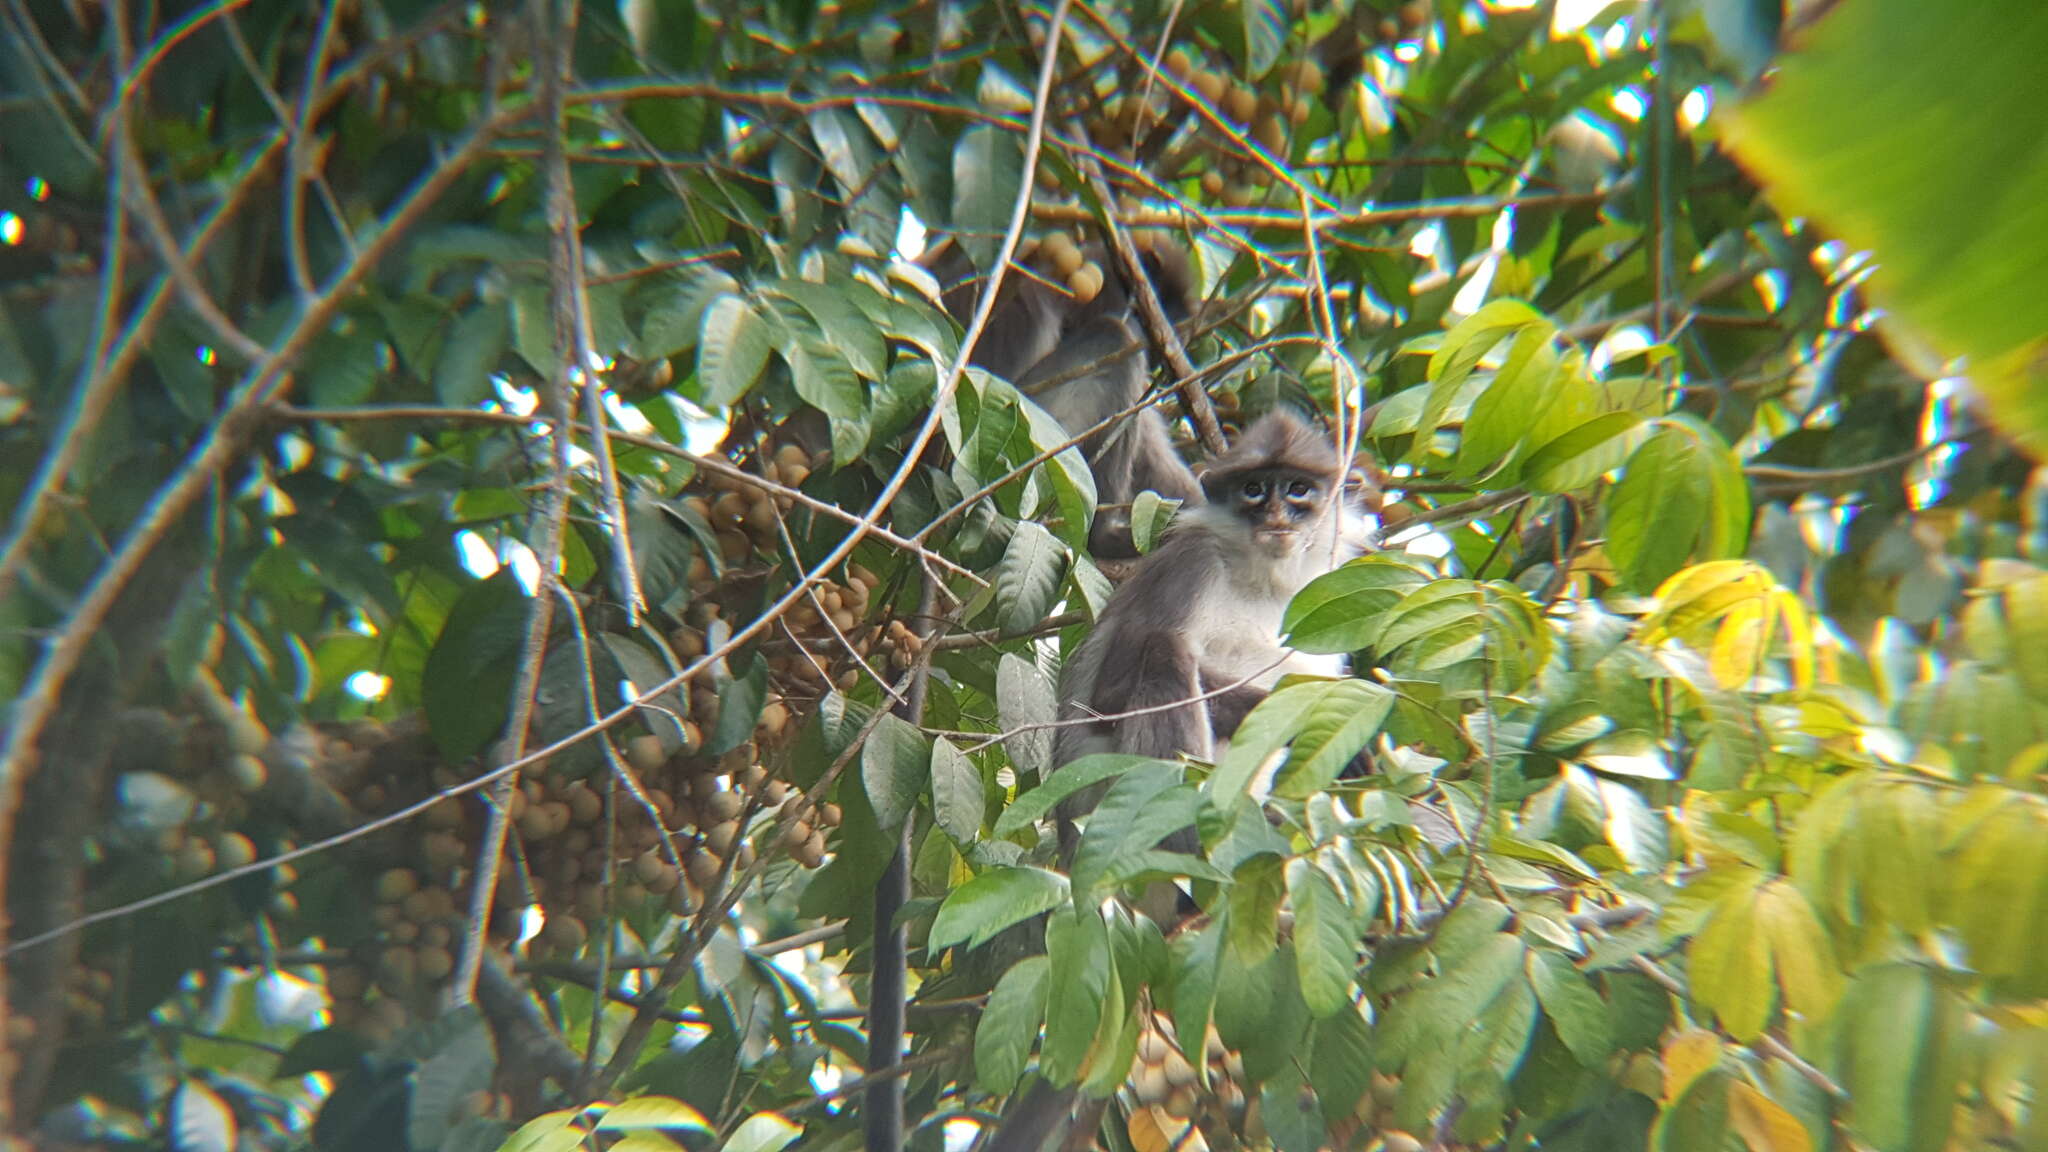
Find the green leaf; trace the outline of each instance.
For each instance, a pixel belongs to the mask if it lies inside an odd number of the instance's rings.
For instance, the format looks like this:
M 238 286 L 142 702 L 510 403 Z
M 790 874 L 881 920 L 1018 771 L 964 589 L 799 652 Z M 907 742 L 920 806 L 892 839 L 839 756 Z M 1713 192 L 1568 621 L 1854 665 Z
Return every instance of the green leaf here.
M 695 266 L 681 276 L 664 282 L 655 290 L 660 292 L 642 319 L 639 339 L 641 356 L 649 360 L 664 358 L 690 351 L 698 346 L 707 309 L 720 298 L 741 293 L 741 285 L 730 274 L 718 269 Z
M 1115 754 L 1092 754 L 1075 760 L 1057 769 L 1038 787 L 1022 794 L 1007 807 L 997 821 L 993 833 L 996 837 L 1007 837 L 1031 826 L 1048 814 L 1058 802 L 1089 786 L 1115 778 L 1146 765 L 1169 763 L 1148 758 Z
M 427 659 L 422 681 L 422 703 L 436 746 L 453 761 L 477 754 L 504 727 L 519 654 L 522 648 L 530 602 L 508 566 L 486 580 L 470 584 L 455 603 Z
M 1325 1116 L 1336 1117 L 1351 1115 L 1370 1086 L 1373 1067 L 1373 1030 L 1357 1009 L 1336 1013 L 1318 1020 L 1315 1025 L 1308 1071 Z
M 826 343 L 839 352 L 856 373 L 865 379 L 880 381 L 887 373 L 887 348 L 882 332 L 839 288 L 798 280 L 781 280 L 763 287 L 762 292 L 786 296 L 809 314 Z
M 702 404 L 715 407 L 732 406 L 750 391 L 766 364 L 772 349 L 769 328 L 744 298 L 734 293 L 718 297 L 703 311 L 702 330 L 698 342 L 697 378 Z
M 1716 1066 L 1702 1073 L 1685 1086 L 1659 1117 L 1652 1130 L 1649 1146 L 1651 1152 L 1718 1152 L 1729 1147 L 1728 1110 L 1729 1089 L 1734 1077 L 1725 1069 Z
M 953 154 L 953 230 L 978 267 L 986 268 L 993 264 L 1000 239 L 1005 233 L 1024 177 L 1019 134 L 991 125 L 976 124 L 961 132 Z
M 991 1093 L 1007 1093 L 1013 1089 L 1022 1075 L 1045 1014 L 1048 996 L 1050 960 L 1044 955 L 1026 957 L 1005 972 L 990 995 L 974 1035 L 974 1066 L 976 1086 Z
M 1769 943 L 1756 924 L 1755 899 L 1762 877 L 1753 875 L 1721 896 L 1708 920 L 1691 943 L 1688 953 L 1691 992 L 1700 1002 L 1714 1009 L 1724 1028 L 1739 1041 L 1754 1040 L 1767 1024 L 1774 1002 L 1775 989 Z
M 1607 551 L 1634 588 L 1651 591 L 1687 563 L 1707 525 L 1711 480 L 1699 443 L 1687 433 L 1668 425 L 1656 430 L 1630 458 L 1607 503 Z
M 1245 74 L 1248 79 L 1266 76 L 1279 60 L 1291 22 L 1290 12 L 1283 0 L 1245 0 L 1240 6 L 1245 49 Z
M 1392 691 L 1356 678 L 1336 681 L 1302 720 L 1287 757 L 1275 779 L 1274 794 L 1289 798 L 1306 798 L 1330 786 L 1379 730 L 1396 702 Z
M 1018 523 L 996 572 L 995 586 L 1000 626 L 1008 632 L 1024 632 L 1044 620 L 1057 599 L 1064 570 L 1064 550 L 1044 527 L 1031 520 Z
M 1610 471 L 1622 466 L 1647 433 L 1639 433 L 1645 422 L 1640 414 L 1625 411 L 1602 414 L 1543 443 L 1527 455 L 1520 470 L 1523 483 L 1534 492 L 1565 493 L 1585 488 Z
M 1578 970 L 1562 956 L 1545 950 L 1531 949 L 1527 961 L 1528 975 L 1539 1002 L 1565 1045 L 1583 1067 L 1599 1068 L 1612 1051 L 1610 1020 L 1606 1004 Z
M 1001 867 L 989 869 L 954 890 L 941 905 L 932 925 L 928 944 L 934 951 L 964 942 L 976 948 L 1004 929 L 1066 903 L 1070 884 L 1060 873 L 1029 867 Z
M 1207 1036 L 1214 1007 L 1227 922 L 1227 913 L 1195 931 L 1178 935 L 1170 942 L 1172 1005 L 1175 1034 L 1182 1037 Z M 1206 1083 L 1208 1069 L 1205 1059 L 1194 1062 L 1200 1081 Z
M 999 722 L 1007 735 L 1003 744 L 1017 770 L 1042 779 L 1051 768 L 1053 732 L 1049 725 L 1056 719 L 1057 703 L 1052 683 L 1034 662 L 1014 653 L 1004 653 L 999 659 L 996 678 L 996 703 Z
M 979 838 L 985 804 L 983 780 L 975 764 L 948 739 L 941 737 L 933 741 L 930 771 L 934 817 L 938 825 L 960 845 L 970 844 Z
M 1429 448 L 1432 434 L 1443 424 L 1453 404 L 1466 394 L 1467 381 L 1483 357 L 1501 341 L 1528 327 L 1554 332 L 1554 326 L 1538 312 L 1521 301 L 1501 299 L 1488 302 L 1445 334 L 1431 357 L 1427 371 L 1431 382 L 1426 403 L 1417 423 L 1414 444 L 1407 457 L 1410 463 L 1421 463 Z
M 317 342 L 306 371 L 305 392 L 312 407 L 345 407 L 364 403 L 376 394 L 378 381 L 383 372 L 384 343 L 358 330 L 345 335 L 326 334 Z
M 2048 165 L 2040 116 L 2040 62 L 2048 51 L 2048 9 L 2027 0 L 1933 6 L 1911 0 L 1861 0 L 1827 7 L 1798 37 L 1799 50 L 1782 57 L 1767 86 L 1730 112 L 1726 136 L 1785 217 L 1811 217 L 1853 251 L 1871 251 L 1876 259 L 1869 294 L 1888 313 L 1887 328 L 1909 326 L 1935 347 L 1937 359 L 1967 357 L 1972 384 L 1986 396 L 1993 417 L 2036 458 L 2048 451 L 2048 396 L 2041 353 L 2048 328 L 2048 295 L 2036 290 L 2048 253 Z
M 1835 1016 L 1832 1071 L 1856 1103 L 1849 1125 L 1857 1136 L 1882 1152 L 1938 1152 L 1946 1146 L 1956 1109 L 1956 1094 L 1970 1040 L 1968 1019 L 1961 1002 L 1933 970 L 1913 964 L 1884 964 L 1863 969 L 1853 979 Z
M 752 737 L 765 703 L 769 684 L 769 675 L 765 659 L 757 652 L 746 663 L 740 675 L 721 679 L 717 686 L 720 702 L 717 718 L 706 738 L 703 752 L 708 755 L 719 755 L 738 747 Z
M 1806 899 L 1791 882 L 1776 878 L 1762 886 L 1756 895 L 1755 924 L 1770 943 L 1771 954 L 1787 1007 L 1809 1020 L 1821 1020 L 1831 1011 L 1843 984 L 1832 943 Z
M 1178 500 L 1169 500 L 1148 489 L 1140 492 L 1133 500 L 1130 512 L 1130 527 L 1134 546 L 1140 554 L 1149 553 L 1160 535 L 1170 523 L 1182 503 Z
M 1544 326 L 1530 326 L 1517 331 L 1508 354 L 1488 388 L 1473 402 L 1459 444 L 1457 474 L 1470 477 L 1488 472 L 1506 460 L 1535 425 L 1546 404 L 1554 399 L 1559 360 L 1550 345 L 1554 330 Z
M 1167 836 L 1193 825 L 1199 810 L 1199 797 L 1192 787 L 1179 787 L 1180 770 L 1170 762 L 1152 761 L 1121 774 L 1090 814 L 1070 872 L 1077 891 L 1090 896 L 1115 863 L 1129 854 L 1148 852 Z
M 487 301 L 461 316 L 452 326 L 440 350 L 434 371 L 435 395 L 447 407 L 474 407 L 494 397 L 495 393 L 490 378 L 510 343 L 510 314 L 503 301 Z
M 1213 807 L 1228 808 L 1247 792 L 1260 768 L 1300 730 L 1307 717 L 1329 696 L 1337 681 L 1323 681 L 1293 685 L 1275 692 L 1255 706 L 1232 735 L 1229 746 L 1206 785 Z
M 1287 889 L 1295 919 L 1293 936 L 1298 980 L 1303 998 L 1313 1016 L 1326 1017 L 1350 1007 L 1357 959 L 1358 937 L 1349 911 L 1335 885 L 1309 859 L 1297 857 L 1287 863 L 1285 872 Z
M 1401 557 L 1370 556 L 1345 565 L 1310 582 L 1290 601 L 1281 626 L 1290 646 L 1302 652 L 1323 654 L 1348 653 L 1374 646 L 1383 625 L 1383 614 L 1400 602 L 1404 596 L 1431 581 L 1434 575 L 1421 565 Z
M 883 716 L 861 750 L 862 784 L 884 836 L 893 836 L 913 810 L 926 785 L 932 756 L 923 735 L 914 725 L 893 714 Z
M 1048 998 L 1046 1027 L 1040 1061 L 1041 1072 L 1056 1085 L 1076 1082 L 1087 1056 L 1110 1014 L 1105 1009 L 1116 981 L 1106 924 L 1095 908 L 1078 908 L 1068 905 L 1048 919 L 1046 947 L 1050 963 L 1050 986 L 1060 993 Z

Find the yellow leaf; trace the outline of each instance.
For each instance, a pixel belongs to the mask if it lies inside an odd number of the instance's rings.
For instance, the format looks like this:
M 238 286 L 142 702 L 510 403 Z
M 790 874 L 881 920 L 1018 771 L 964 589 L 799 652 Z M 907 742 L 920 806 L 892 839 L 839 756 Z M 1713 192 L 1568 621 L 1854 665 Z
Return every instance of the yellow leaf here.
M 1723 1049 L 1719 1037 L 1707 1029 L 1693 1029 L 1681 1033 L 1671 1039 L 1663 1048 L 1663 1098 L 1666 1103 L 1673 1101 L 1696 1079 L 1719 1063 Z
M 1729 1122 L 1751 1152 L 1811 1152 L 1811 1137 L 1803 1125 L 1785 1109 L 1745 1081 L 1735 1080 L 1731 1082 L 1729 1098 Z
M 1786 647 L 1792 663 L 1795 685 L 1802 689 L 1810 688 L 1814 682 L 1816 647 L 1811 621 L 1802 602 L 1790 590 L 1781 588 L 1775 592 L 1773 599 L 1783 624 Z
M 1709 654 L 1709 667 L 1718 683 L 1727 688 L 1739 688 L 1755 677 L 1762 669 L 1766 642 L 1772 622 L 1767 619 L 1768 599 L 1753 596 L 1731 606 L 1722 618 Z

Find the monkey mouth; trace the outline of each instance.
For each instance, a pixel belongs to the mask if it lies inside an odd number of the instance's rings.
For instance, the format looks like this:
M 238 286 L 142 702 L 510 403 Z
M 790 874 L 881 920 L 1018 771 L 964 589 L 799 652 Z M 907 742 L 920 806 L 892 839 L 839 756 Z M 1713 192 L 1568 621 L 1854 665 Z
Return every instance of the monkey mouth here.
M 1253 537 L 1256 542 L 1274 550 L 1284 549 L 1292 545 L 1297 532 L 1294 528 L 1282 526 L 1262 526 L 1253 530 Z

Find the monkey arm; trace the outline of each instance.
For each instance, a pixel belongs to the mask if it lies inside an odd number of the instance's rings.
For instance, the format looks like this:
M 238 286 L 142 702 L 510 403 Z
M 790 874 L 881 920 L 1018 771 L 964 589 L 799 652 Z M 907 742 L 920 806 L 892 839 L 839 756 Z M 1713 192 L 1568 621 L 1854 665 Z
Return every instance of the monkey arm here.
M 1246 684 L 1239 684 L 1210 697 L 1208 703 L 1211 726 L 1217 738 L 1227 738 L 1235 733 L 1247 714 L 1271 693 L 1268 689 Z M 1213 692 L 1223 685 L 1232 683 L 1239 677 L 1226 677 L 1206 671 L 1200 676 L 1204 692 Z

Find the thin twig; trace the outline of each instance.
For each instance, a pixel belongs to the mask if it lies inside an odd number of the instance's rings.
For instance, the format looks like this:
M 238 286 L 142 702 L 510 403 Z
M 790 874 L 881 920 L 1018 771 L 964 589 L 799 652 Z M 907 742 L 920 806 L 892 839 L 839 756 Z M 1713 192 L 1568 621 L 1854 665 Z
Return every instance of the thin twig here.
M 551 227 L 550 262 L 554 345 L 553 378 L 538 389 L 551 427 L 538 520 L 537 586 L 530 600 L 503 736 L 492 746 L 492 761 L 500 766 L 518 761 L 525 747 L 550 634 L 571 497 L 572 462 L 569 448 L 573 425 L 571 398 L 586 368 L 578 359 L 583 349 L 575 318 L 573 197 L 565 164 L 546 166 L 546 200 Z M 443 992 L 444 1008 L 450 1010 L 471 1003 L 486 944 L 488 923 L 495 903 L 498 871 L 511 821 L 511 796 L 519 781 L 516 770 L 499 778 L 485 795 L 487 815 L 473 871 L 468 923 L 454 976 Z M 573 14 L 564 17 L 545 0 L 531 0 L 527 32 L 535 46 L 562 44 L 555 58 L 539 63 L 542 114 L 546 119 L 551 152 L 559 147 L 562 131 L 562 94 L 569 66 L 557 21 L 565 19 L 573 26 Z M 562 218 L 564 202 L 569 206 L 567 226 Z

